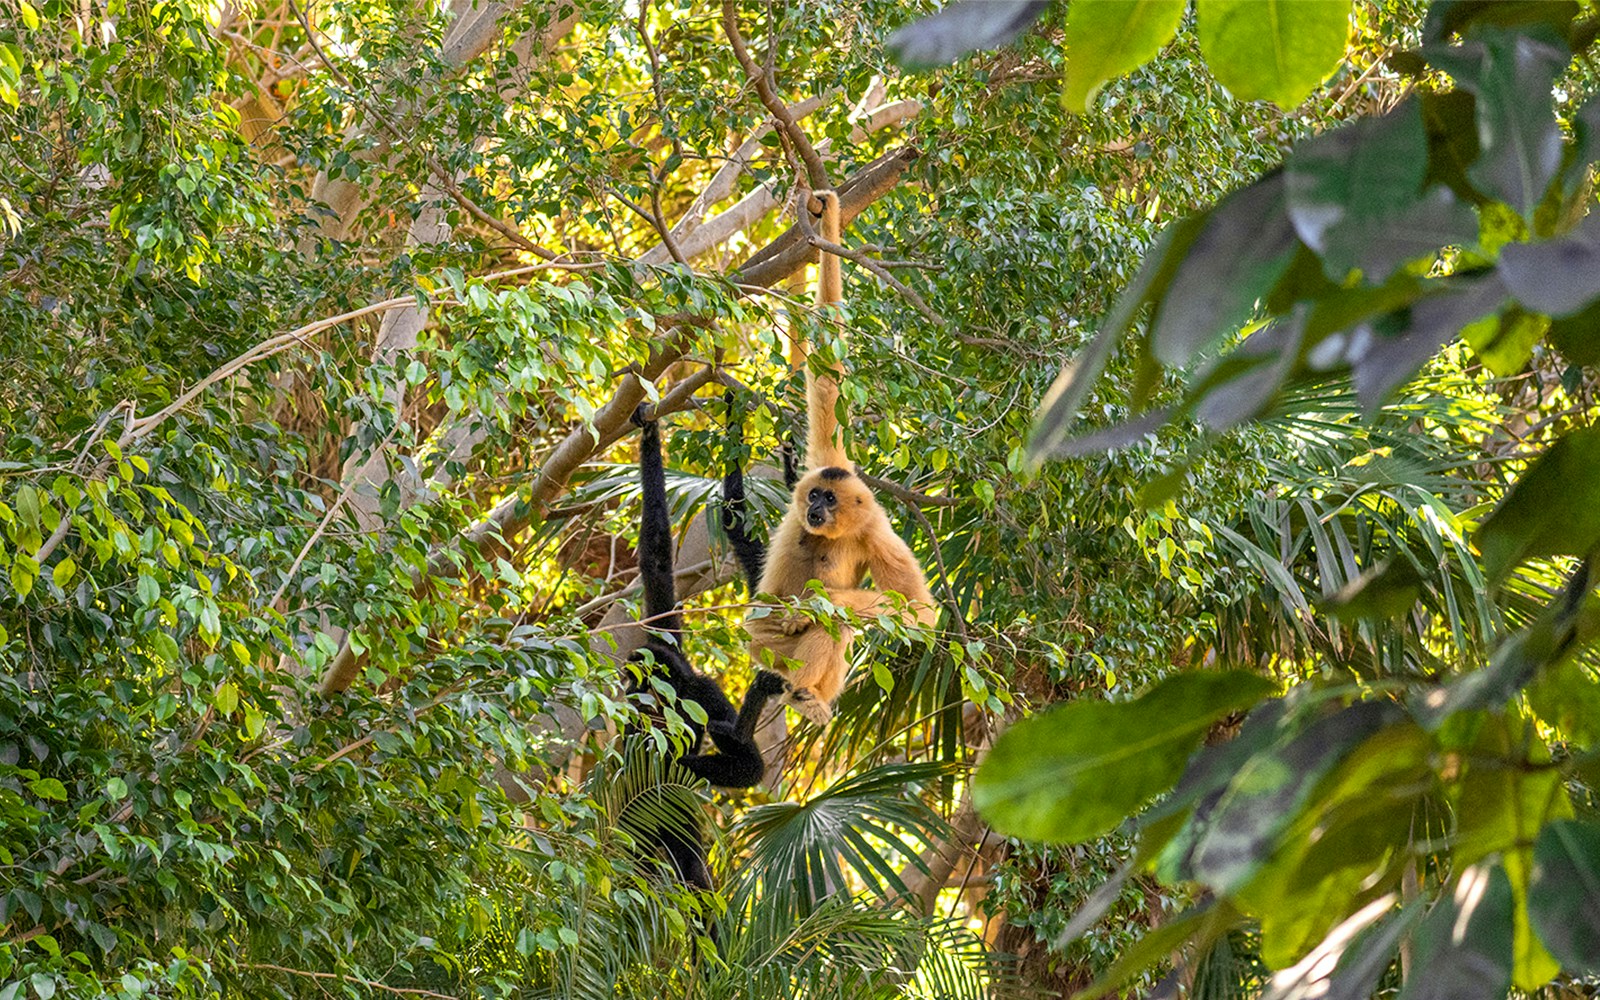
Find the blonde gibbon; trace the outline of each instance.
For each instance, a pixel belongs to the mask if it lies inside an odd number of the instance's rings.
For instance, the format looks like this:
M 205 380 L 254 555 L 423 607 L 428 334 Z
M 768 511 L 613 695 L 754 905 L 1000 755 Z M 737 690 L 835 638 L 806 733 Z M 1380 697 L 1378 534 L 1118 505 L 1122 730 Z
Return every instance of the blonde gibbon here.
M 810 581 L 820 581 L 832 603 L 863 617 L 890 615 L 932 626 L 938 610 L 918 560 L 892 527 L 884 510 L 859 476 L 842 443 L 839 425 L 839 373 L 812 374 L 802 338 L 791 340 L 791 366 L 805 369 L 808 426 L 805 473 L 796 485 L 789 508 L 771 538 L 759 591 L 783 598 L 805 595 Z M 821 726 L 827 723 L 847 677 L 853 629 L 839 622 L 836 637 L 827 626 L 800 614 L 747 617 L 753 663 L 776 669 L 791 685 L 785 700 L 807 719 Z M 843 299 L 839 257 L 824 251 L 820 256 L 817 295 L 818 308 L 834 307 Z M 836 245 L 841 237 L 840 204 L 835 191 L 820 191 L 813 194 L 822 203 L 821 236 Z M 876 590 L 861 587 L 869 571 Z M 903 607 L 889 593 L 905 598 Z

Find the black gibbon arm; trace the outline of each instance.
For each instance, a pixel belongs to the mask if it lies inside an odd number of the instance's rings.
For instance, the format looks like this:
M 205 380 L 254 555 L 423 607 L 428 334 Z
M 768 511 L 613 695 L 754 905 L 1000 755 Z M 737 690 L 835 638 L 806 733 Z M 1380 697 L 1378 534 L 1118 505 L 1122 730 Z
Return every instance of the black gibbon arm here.
M 742 468 L 743 423 L 742 414 L 736 412 L 735 395 L 731 389 L 723 396 L 727 407 L 728 435 L 727 449 L 729 456 L 722 492 L 721 525 L 734 550 L 752 593 L 756 591 L 765 561 L 766 547 L 748 533 L 750 518 Z
M 696 775 L 716 786 L 730 788 L 752 787 L 762 780 L 766 764 L 754 739 L 755 731 L 768 700 L 784 693 L 787 685 L 783 678 L 769 671 L 758 671 L 746 694 L 736 722 L 713 721 L 708 724 L 707 731 L 719 752 L 714 754 L 688 754 L 681 759 L 682 764 Z

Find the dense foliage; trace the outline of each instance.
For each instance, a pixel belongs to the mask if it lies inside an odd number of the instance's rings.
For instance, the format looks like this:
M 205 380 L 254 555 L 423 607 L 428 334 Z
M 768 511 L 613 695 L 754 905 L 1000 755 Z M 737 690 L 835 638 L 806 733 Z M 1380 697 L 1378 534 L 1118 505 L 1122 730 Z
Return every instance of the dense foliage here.
M 1027 996 L 1171 976 L 1205 995 L 1256 990 L 1274 968 L 1333 965 L 1359 917 L 1375 926 L 1349 954 L 1378 983 L 1403 937 L 1408 987 L 1484 959 L 1524 988 L 1583 971 L 1592 938 L 1594 719 L 1587 457 L 1591 115 L 1577 110 L 1590 25 L 1572 4 L 1362 5 L 1272 1 L 1283 19 L 1253 19 L 1225 0 L 968 4 L 939 15 L 886 0 L 761 4 L 597 0 L 202 4 L 183 0 L 15 1 L 0 28 L 0 1000 L 65 996 Z M 658 755 L 684 728 L 624 698 L 622 661 L 638 644 L 632 410 L 649 400 L 662 416 L 693 660 L 735 693 L 749 677 L 739 620 L 748 601 L 709 510 L 728 461 L 751 463 L 762 524 L 785 503 L 774 456 L 800 422 L 789 331 L 844 359 L 852 451 L 926 568 L 944 611 L 937 629 L 868 628 L 838 718 L 824 733 L 774 714 L 763 730 L 771 780 L 749 794 L 708 793 Z M 804 187 L 839 187 L 849 225 L 845 335 L 812 324 L 805 303 L 811 244 L 789 209 Z M 718 891 L 685 892 L 644 848 L 667 802 L 704 812 Z M 1143 358 L 1112 350 L 1148 306 Z M 1088 351 L 1041 411 L 1064 353 Z M 1098 430 L 1064 445 L 1074 415 Z

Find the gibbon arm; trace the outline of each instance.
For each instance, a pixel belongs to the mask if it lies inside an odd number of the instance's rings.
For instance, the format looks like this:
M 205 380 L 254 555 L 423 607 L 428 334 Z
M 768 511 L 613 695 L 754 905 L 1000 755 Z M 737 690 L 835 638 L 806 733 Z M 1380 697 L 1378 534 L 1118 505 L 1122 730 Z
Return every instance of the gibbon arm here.
M 642 509 L 637 555 L 644 596 L 644 611 L 652 630 L 675 632 L 682 629 L 681 616 L 675 612 L 677 604 L 673 571 L 674 553 L 658 422 L 644 419 L 644 407 L 642 403 L 631 419 L 641 428 L 639 463 Z
M 927 583 L 925 574 L 917 559 L 903 539 L 885 527 L 868 542 L 868 562 L 874 585 L 879 592 L 891 591 L 902 595 L 907 601 L 906 614 L 911 615 L 922 627 L 932 627 L 938 619 L 938 606 Z M 883 606 L 876 614 L 889 613 L 889 607 Z
M 791 366 L 805 371 L 808 429 L 806 463 L 808 469 L 831 467 L 852 468 L 851 462 L 842 442 L 838 418 L 840 372 L 834 368 L 823 374 L 814 374 L 808 362 L 808 350 L 800 337 L 791 341 Z M 822 251 L 819 259 L 816 303 L 819 313 L 842 303 L 842 278 L 840 257 Z M 836 245 L 841 238 L 840 202 L 835 191 L 818 191 L 813 194 L 822 203 L 821 236 Z

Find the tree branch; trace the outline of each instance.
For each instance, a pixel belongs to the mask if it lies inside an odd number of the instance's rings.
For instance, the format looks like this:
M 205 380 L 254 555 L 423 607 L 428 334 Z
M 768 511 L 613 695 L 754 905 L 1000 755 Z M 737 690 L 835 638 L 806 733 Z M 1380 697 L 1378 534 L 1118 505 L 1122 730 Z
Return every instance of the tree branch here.
M 757 66 L 749 54 L 737 24 L 737 3 L 733 0 L 722 0 L 722 26 L 736 57 L 756 90 L 760 100 L 777 122 L 805 165 L 812 189 L 818 190 L 831 188 L 822 159 L 786 106 L 777 96 L 771 74 Z

